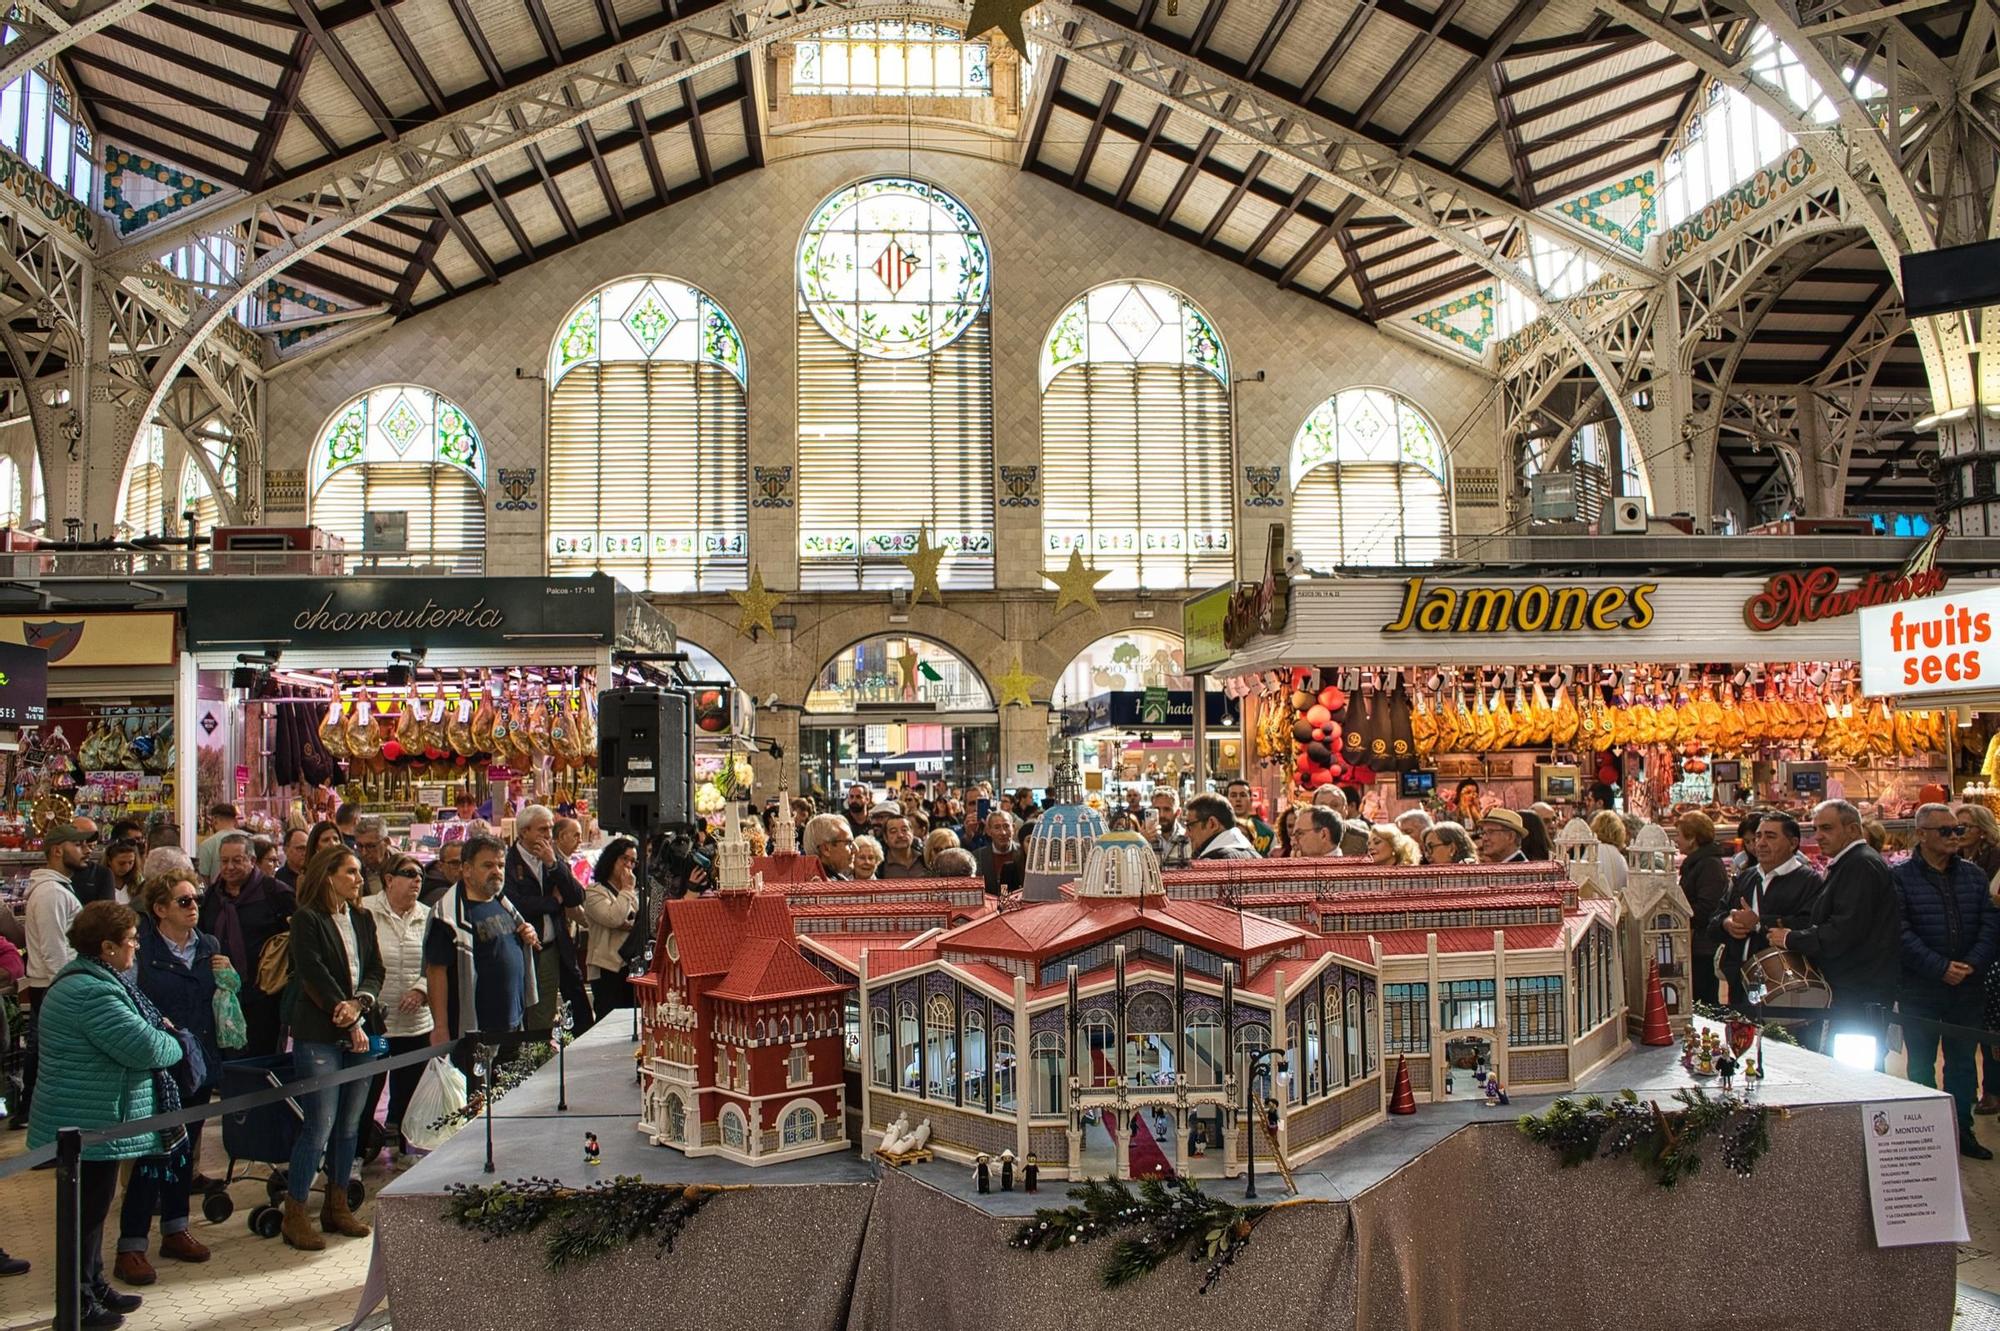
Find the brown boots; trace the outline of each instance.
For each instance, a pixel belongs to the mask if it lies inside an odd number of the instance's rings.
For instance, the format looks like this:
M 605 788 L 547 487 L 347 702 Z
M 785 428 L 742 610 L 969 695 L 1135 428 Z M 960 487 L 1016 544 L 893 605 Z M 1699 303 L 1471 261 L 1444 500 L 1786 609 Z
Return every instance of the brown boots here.
M 328 1185 L 320 1216 L 320 1229 L 325 1233 L 357 1238 L 368 1236 L 371 1232 L 370 1226 L 360 1222 L 352 1213 L 348 1204 L 345 1189 Z
M 319 1251 L 325 1249 L 325 1242 L 313 1225 L 305 1204 L 287 1196 L 283 1203 L 281 1234 L 286 1243 L 296 1249 L 304 1251 Z

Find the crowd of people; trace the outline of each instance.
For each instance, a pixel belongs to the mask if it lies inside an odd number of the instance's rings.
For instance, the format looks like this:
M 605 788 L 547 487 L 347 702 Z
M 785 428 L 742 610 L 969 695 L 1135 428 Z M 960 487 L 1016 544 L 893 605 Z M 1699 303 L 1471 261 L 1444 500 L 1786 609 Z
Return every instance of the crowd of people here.
M 15 1124 L 41 1147 L 64 1125 L 99 1131 L 214 1099 L 225 1059 L 282 1058 L 299 1080 L 448 1044 L 475 1097 L 481 1090 L 473 1033 L 503 1061 L 525 1044 L 580 1031 L 631 1000 L 629 940 L 642 912 L 641 872 L 667 896 L 709 890 L 710 844 L 612 838 L 579 881 L 580 824 L 537 805 L 518 810 L 510 846 L 467 803 L 457 811 L 469 830 L 427 866 L 391 850 L 383 823 L 352 810 L 267 840 L 242 830 L 233 807 L 217 804 L 194 857 L 132 823 L 114 824 L 105 838 L 87 818 L 47 827 L 20 918 L 0 907 L 0 984 L 12 979 L 31 1021 Z M 2000 1112 L 2000 1043 L 1984 1048 L 1971 1032 L 2000 1026 L 2000 827 L 1982 805 L 1925 804 L 1914 815 L 1914 847 L 1895 854 L 1882 825 L 1833 799 L 1810 811 L 1811 849 L 1796 815 L 1772 809 L 1745 814 L 1726 835 L 1706 813 L 1684 811 L 1670 825 L 1691 917 L 1696 1000 L 1753 1007 L 1761 992 L 1745 965 L 1768 947 L 1796 952 L 1822 969 L 1836 1001 L 1821 1034 L 1882 1031 L 1884 1011 L 1899 1013 L 1912 1079 L 1943 1086 L 1957 1104 L 1963 1154 L 1991 1158 L 1972 1128 L 1976 1116 Z M 1172 786 L 1129 792 L 1108 811 L 1109 827 L 1143 835 L 1167 869 L 1214 859 L 1358 857 L 1382 867 L 1553 860 L 1553 806 L 1504 807 L 1466 781 L 1435 811 L 1412 809 L 1384 822 L 1357 817 L 1348 792 L 1327 786 L 1265 820 L 1247 781 L 1181 801 Z M 1002 795 L 984 783 L 952 792 L 851 786 L 838 810 L 792 802 L 797 847 L 831 880 L 975 878 L 996 898 L 1018 890 L 1042 807 L 1027 789 Z M 152 1231 L 162 1260 L 199 1264 L 210 1254 L 189 1228 L 192 1199 L 219 1184 L 201 1170 L 204 1135 L 200 1125 L 97 1142 L 84 1150 L 85 1327 L 118 1326 L 140 1298 L 115 1287 L 153 1284 Z M 301 1120 L 284 1176 L 281 1236 L 301 1251 L 370 1232 L 347 1201 L 365 1125 L 375 1112 L 393 1163 L 418 1154 L 400 1130 L 425 1066 L 416 1062 L 299 1096 Z M 1582 801 L 1602 886 L 1621 889 L 1640 819 L 1616 810 L 1617 791 L 1596 785 Z M 125 1175 L 113 1264 L 106 1275 L 101 1239 Z M 0 1277 L 28 1270 L 0 1251 Z M 779 825 L 766 809 L 762 848 Z
M 427 866 L 390 850 L 382 822 L 345 807 L 332 820 L 261 839 L 242 829 L 233 806 L 218 803 L 193 857 L 135 824 L 114 824 L 107 840 L 87 818 L 49 826 L 19 914 L 0 904 L 0 983 L 11 983 L 28 1022 L 12 1126 L 26 1129 L 30 1149 L 49 1144 L 64 1126 L 95 1132 L 209 1103 L 219 1092 L 224 1060 L 278 1060 L 293 1080 L 318 1077 L 478 1034 L 503 1060 L 527 1043 L 585 1029 L 605 1012 L 631 1004 L 623 950 L 640 912 L 634 841 L 615 838 L 600 852 L 587 889 L 571 869 L 583 828 L 539 805 L 519 810 L 510 847 L 464 806 L 470 833 Z M 90 1143 L 83 1151 L 84 1327 L 117 1327 L 142 1299 L 117 1286 L 146 1287 L 161 1278 L 148 1252 L 156 1222 L 161 1259 L 203 1263 L 211 1254 L 189 1229 L 193 1200 L 224 1183 L 203 1171 L 203 1122 Z M 418 1155 L 400 1129 L 426 1064 L 418 1061 L 295 1096 L 301 1116 L 283 1175 L 282 1239 L 300 1251 L 371 1233 L 348 1204 L 361 1141 L 379 1135 L 397 1165 Z M 105 1269 L 102 1236 L 124 1175 L 113 1264 Z M 474 1096 L 481 1090 L 471 1041 L 452 1050 Z M 29 1265 L 0 1253 L 0 1276 L 26 1273 Z

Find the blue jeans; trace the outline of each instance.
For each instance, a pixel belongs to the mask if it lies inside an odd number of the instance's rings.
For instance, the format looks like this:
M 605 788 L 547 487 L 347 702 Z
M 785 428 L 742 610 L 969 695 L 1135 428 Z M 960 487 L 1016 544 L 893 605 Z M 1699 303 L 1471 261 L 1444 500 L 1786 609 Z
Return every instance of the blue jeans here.
M 1955 1101 L 1960 1135 L 1972 1134 L 1978 1078 L 1976 1040 L 1919 1026 L 1905 1026 L 1904 1035 L 1908 1055 L 1907 1074 L 1910 1081 L 1935 1088 L 1937 1054 L 1942 1044 L 1944 1069 L 1943 1088 Z M 1978 1028 L 1982 1026 L 1983 993 L 1980 984 L 1970 980 L 1959 986 L 1931 985 L 1931 992 L 1901 998 L 1899 1005 L 1900 1012 L 1949 1024 Z
M 305 1204 L 323 1157 L 326 1161 L 329 1189 L 344 1189 L 352 1176 L 360 1118 L 366 1106 L 370 1081 L 361 1077 L 340 1086 L 322 1089 L 300 1097 L 305 1116 L 293 1149 L 287 1186 L 291 1199 Z M 370 1052 L 355 1053 L 344 1045 L 312 1042 L 294 1043 L 295 1077 L 302 1078 L 323 1076 L 367 1063 L 374 1058 Z

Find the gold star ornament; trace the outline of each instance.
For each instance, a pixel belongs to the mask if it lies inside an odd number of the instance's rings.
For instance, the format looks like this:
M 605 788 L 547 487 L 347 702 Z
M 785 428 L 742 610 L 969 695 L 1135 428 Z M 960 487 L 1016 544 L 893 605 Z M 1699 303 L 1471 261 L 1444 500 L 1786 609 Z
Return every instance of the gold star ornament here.
M 783 593 L 766 591 L 761 575 L 761 569 L 753 567 L 748 590 L 731 590 L 729 594 L 741 608 L 738 624 L 738 633 L 744 636 L 752 636 L 757 628 L 762 628 L 765 632 L 775 633 L 772 610 L 784 600 Z
M 1016 664 L 1006 673 L 997 677 L 996 681 L 1001 691 L 1000 705 L 1004 707 L 1010 705 L 1028 707 L 1034 704 L 1029 692 L 1033 685 L 1042 682 L 1042 677 L 1025 672 L 1017 659 Z
M 949 548 L 929 545 L 927 528 L 921 528 L 917 551 L 902 557 L 900 561 L 911 573 L 913 578 L 912 603 L 921 601 L 927 591 L 940 606 L 944 604 L 938 580 L 939 564 Z
M 1092 612 L 1101 611 L 1094 590 L 1097 582 L 1109 575 L 1109 570 L 1095 570 L 1084 565 L 1080 551 L 1072 548 L 1066 568 L 1060 573 L 1044 573 L 1040 576 L 1057 586 L 1058 593 L 1055 611 L 1058 615 L 1070 604 L 1084 605 Z
M 976 40 L 997 27 L 1017 52 L 1026 53 L 1026 42 L 1022 22 L 1025 12 L 1034 6 L 1037 0 L 973 0 L 971 14 L 966 27 L 967 40 Z

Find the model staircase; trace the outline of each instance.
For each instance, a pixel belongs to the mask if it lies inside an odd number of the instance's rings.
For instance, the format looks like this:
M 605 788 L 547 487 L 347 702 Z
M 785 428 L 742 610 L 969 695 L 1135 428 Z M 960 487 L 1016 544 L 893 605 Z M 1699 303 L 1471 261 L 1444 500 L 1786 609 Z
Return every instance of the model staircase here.
M 1271 1156 L 1289 1191 L 1294 1195 L 1298 1194 L 1299 1190 L 1280 1143 L 1275 1129 L 1272 1125 L 1271 1116 L 1261 1108 L 1256 1117 L 1266 1136 Z

